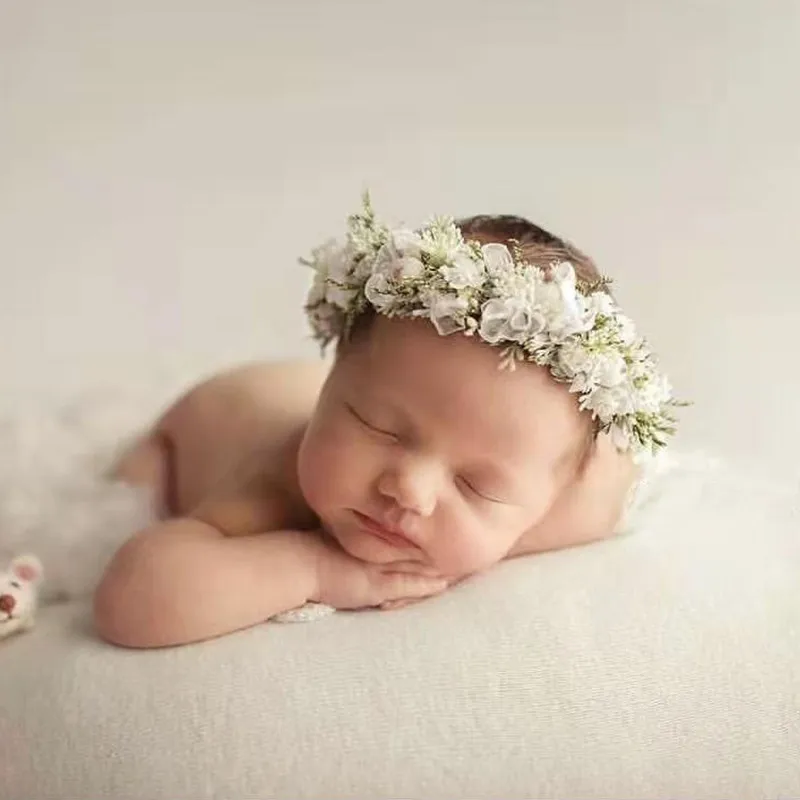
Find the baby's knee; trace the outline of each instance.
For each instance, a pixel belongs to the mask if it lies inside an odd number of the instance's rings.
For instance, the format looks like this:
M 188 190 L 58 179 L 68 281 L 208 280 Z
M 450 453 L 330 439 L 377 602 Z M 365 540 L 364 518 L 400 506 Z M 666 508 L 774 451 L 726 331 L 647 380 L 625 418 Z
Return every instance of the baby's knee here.
M 139 440 L 122 455 L 113 467 L 111 476 L 132 486 L 146 488 L 152 491 L 156 512 L 160 518 L 166 518 L 174 513 L 172 448 L 167 436 L 159 431 L 153 431 Z

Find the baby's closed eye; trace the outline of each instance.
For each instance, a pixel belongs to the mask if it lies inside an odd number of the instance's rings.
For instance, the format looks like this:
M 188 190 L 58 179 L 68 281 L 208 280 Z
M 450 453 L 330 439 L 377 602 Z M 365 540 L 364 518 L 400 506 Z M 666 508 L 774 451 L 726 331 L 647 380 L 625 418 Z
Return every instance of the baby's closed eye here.
M 492 490 L 488 487 L 481 484 L 477 479 L 463 476 L 456 476 L 455 481 L 461 490 L 466 492 L 481 499 L 492 503 L 503 504 L 505 503 L 498 492 Z
M 358 411 L 350 404 L 345 404 L 345 407 L 352 417 L 353 417 L 363 426 L 372 432 L 396 441 L 399 436 L 395 433 L 368 420 L 363 414 Z

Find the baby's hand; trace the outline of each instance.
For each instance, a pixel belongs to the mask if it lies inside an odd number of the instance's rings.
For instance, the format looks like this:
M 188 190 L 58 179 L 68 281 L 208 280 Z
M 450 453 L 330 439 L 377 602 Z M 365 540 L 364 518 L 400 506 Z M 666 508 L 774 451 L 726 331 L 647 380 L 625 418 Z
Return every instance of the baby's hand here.
M 448 581 L 436 571 L 417 562 L 406 561 L 387 564 L 375 564 L 360 561 L 332 545 L 326 543 L 320 548 L 317 571 L 317 595 L 313 600 L 340 609 L 354 609 L 376 607 L 390 609 L 440 593 L 448 587 Z

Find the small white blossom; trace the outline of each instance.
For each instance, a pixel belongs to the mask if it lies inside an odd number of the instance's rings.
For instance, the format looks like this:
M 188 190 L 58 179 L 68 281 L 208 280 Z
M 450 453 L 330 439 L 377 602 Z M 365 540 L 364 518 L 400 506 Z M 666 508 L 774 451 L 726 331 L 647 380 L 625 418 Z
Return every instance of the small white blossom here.
M 455 295 L 447 294 L 434 294 L 429 299 L 429 310 L 430 318 L 440 335 L 448 335 L 465 328 L 464 316 L 468 309 L 468 301 Z
M 357 293 L 356 289 L 329 282 L 326 295 L 326 301 L 343 310 L 346 310 Z
M 522 343 L 544 329 L 546 323 L 543 316 L 527 304 L 514 297 L 503 299 L 490 299 L 481 308 L 481 320 L 479 328 L 480 337 L 491 344 L 496 344 L 502 341 L 508 341 Z
M 424 249 L 425 244 L 422 238 L 414 231 L 406 229 L 399 229 L 392 231 L 389 241 L 391 249 L 398 255 L 404 256 L 408 256 L 419 259 Z
M 629 425 L 624 422 L 613 423 L 609 431 L 612 442 L 617 450 L 624 452 L 629 451 L 632 437 L 632 432 Z
M 657 413 L 663 403 L 667 402 L 672 394 L 672 389 L 669 381 L 665 376 L 659 375 L 651 375 L 646 382 L 637 392 L 637 405 L 644 411 L 648 413 Z
M 311 288 L 308 293 L 306 302 L 309 307 L 313 307 L 324 301 L 327 293 L 327 276 L 324 271 L 316 268 Z
M 624 388 L 619 386 L 611 388 L 597 387 L 590 394 L 582 396 L 581 407 L 591 411 L 604 424 L 610 424 L 616 415 L 631 413 L 632 403 L 630 395 Z
M 515 266 L 513 259 L 509 250 L 506 246 L 498 243 L 489 243 L 482 246 L 481 250 L 486 268 L 487 273 L 493 277 L 509 276 L 513 274 Z
M 470 254 L 463 252 L 457 254 L 452 263 L 441 267 L 440 272 L 452 287 L 458 290 L 469 288 L 477 288 L 482 284 L 485 274 L 485 269 L 483 264 L 474 260 Z
M 615 314 L 615 320 L 618 336 L 622 344 L 627 345 L 631 345 L 636 341 L 637 335 L 636 329 L 632 320 L 627 316 L 620 314 Z
M 587 311 L 593 316 L 601 315 L 606 316 L 615 316 L 616 312 L 616 305 L 612 297 L 604 291 L 598 291 L 591 294 L 585 301 L 587 307 Z
M 407 278 L 416 278 L 422 275 L 425 266 L 416 256 L 403 255 L 395 251 L 391 245 L 387 244 L 380 249 L 372 265 L 371 275 L 380 274 L 387 278 L 395 281 Z
M 625 380 L 626 370 L 625 362 L 621 354 L 616 351 L 597 353 L 592 360 L 591 368 L 589 369 L 593 382 L 598 385 L 608 388 L 617 386 Z
M 580 373 L 589 372 L 591 365 L 591 355 L 587 349 L 583 346 L 582 342 L 576 339 L 571 339 L 562 346 L 559 351 L 559 364 L 567 377 L 573 377 Z
M 365 296 L 378 312 L 383 312 L 391 309 L 394 303 L 394 294 L 392 293 L 390 284 L 385 274 L 381 273 L 373 273 L 366 282 L 364 289 Z

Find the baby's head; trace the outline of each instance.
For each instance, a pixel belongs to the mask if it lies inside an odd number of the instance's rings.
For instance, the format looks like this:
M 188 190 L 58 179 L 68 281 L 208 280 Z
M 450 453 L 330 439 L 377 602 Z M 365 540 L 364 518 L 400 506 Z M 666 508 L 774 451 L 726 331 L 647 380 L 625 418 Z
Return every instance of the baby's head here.
M 591 359 L 601 340 L 586 338 L 599 328 L 609 328 L 613 304 L 589 258 L 526 220 L 514 217 L 476 217 L 462 221 L 438 220 L 420 231 L 390 231 L 377 224 L 368 205 L 362 214 L 351 219 L 350 237 L 344 246 L 327 246 L 314 254 L 318 278 L 307 305 L 319 339 L 337 342 L 337 355 L 300 449 L 299 476 L 304 496 L 324 525 L 349 553 L 368 561 L 424 560 L 452 577 L 470 574 L 501 560 L 524 533 L 541 521 L 567 486 L 578 477 L 599 433 L 610 433 L 624 449 L 643 429 L 625 415 L 617 353 Z M 623 340 L 633 342 L 632 326 L 620 316 Z M 591 392 L 590 379 L 598 389 L 609 383 L 609 392 Z

